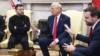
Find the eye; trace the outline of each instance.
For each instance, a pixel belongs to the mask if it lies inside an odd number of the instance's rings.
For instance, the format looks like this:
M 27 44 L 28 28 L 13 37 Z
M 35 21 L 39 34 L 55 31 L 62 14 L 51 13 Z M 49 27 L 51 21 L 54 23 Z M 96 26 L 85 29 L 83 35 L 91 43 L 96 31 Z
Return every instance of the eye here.
M 88 19 L 88 17 L 85 17 L 85 19 Z

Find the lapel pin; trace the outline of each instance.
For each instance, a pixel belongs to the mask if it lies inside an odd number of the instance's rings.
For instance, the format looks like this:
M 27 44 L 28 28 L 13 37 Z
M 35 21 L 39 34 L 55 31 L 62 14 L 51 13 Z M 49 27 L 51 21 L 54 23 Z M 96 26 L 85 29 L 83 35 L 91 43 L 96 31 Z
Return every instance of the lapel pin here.
M 62 18 L 61 19 L 62 21 Z

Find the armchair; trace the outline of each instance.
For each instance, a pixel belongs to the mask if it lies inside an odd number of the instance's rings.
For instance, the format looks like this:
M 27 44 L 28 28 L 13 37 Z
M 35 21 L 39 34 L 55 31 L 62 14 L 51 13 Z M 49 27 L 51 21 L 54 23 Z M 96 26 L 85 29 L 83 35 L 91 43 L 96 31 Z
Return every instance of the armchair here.
M 6 35 L 7 33 L 7 39 L 6 39 L 0 43 L 0 47 L 3 48 L 7 48 L 9 39 L 10 38 L 10 34 L 11 34 L 8 28 L 8 26 L 9 18 L 15 14 L 16 14 L 15 11 L 16 10 L 8 10 L 7 13 L 6 17 L 7 15 L 6 19 L 7 25 L 6 33 L 7 31 Z M 32 30 L 31 29 L 27 32 L 28 35 L 28 39 L 29 47 L 33 47 L 33 42 L 31 40 L 31 34 Z M 31 11 L 29 10 L 24 10 L 24 14 L 27 15 L 30 19 L 31 22 Z M 15 48 L 22 48 L 22 45 L 21 47 L 20 43 L 16 45 Z

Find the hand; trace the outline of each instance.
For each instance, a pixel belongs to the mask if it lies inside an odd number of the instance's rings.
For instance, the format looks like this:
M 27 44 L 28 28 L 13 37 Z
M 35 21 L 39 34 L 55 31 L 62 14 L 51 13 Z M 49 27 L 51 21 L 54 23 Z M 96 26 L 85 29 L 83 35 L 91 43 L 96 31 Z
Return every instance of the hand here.
M 66 29 L 65 31 L 72 35 L 75 35 L 75 33 L 69 28 L 67 24 L 64 24 L 64 25 Z
M 17 29 L 16 25 L 15 27 L 14 25 L 14 29 Z
M 53 47 L 57 44 L 56 43 L 54 40 L 53 42 L 51 42 L 49 46 L 52 48 Z
M 38 27 L 37 29 L 34 25 L 32 26 L 31 24 L 31 27 L 34 31 L 38 32 Z
M 25 23 L 24 27 L 27 27 Z
M 65 51 L 70 52 L 76 51 L 75 50 L 74 44 L 73 46 L 72 43 L 69 45 L 65 43 L 64 42 L 64 46 L 63 46 Z

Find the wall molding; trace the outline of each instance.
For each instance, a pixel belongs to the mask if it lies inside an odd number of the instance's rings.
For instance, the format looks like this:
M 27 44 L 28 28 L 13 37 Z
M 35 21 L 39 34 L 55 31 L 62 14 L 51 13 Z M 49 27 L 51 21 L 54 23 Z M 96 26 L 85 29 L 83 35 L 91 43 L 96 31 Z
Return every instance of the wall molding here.
M 92 1 L 90 0 L 22 0 L 22 3 L 50 3 L 54 2 L 67 3 L 90 3 Z

